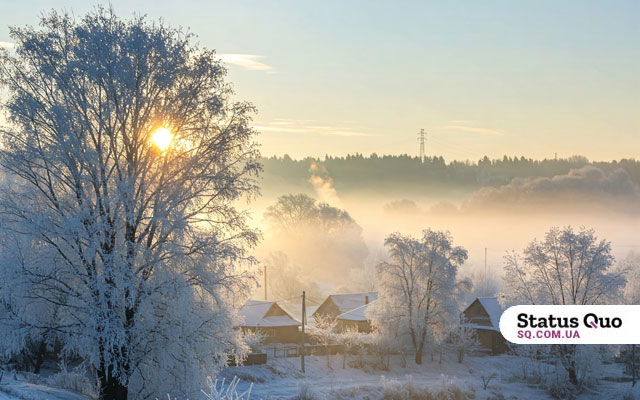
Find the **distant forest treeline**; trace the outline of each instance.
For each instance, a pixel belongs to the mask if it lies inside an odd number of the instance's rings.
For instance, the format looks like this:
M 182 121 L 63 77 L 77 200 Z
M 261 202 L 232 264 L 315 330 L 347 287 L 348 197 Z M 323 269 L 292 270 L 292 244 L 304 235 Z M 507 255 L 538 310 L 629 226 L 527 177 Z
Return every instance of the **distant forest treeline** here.
M 498 186 L 508 183 L 514 178 L 550 177 L 567 174 L 573 169 L 578 169 L 589 165 L 598 168 L 607 173 L 623 168 L 636 184 L 640 184 L 640 162 L 633 159 L 624 159 L 605 162 L 591 162 L 584 156 L 574 156 L 567 158 L 536 160 L 530 158 L 505 156 L 501 159 L 490 159 L 486 156 L 478 161 L 456 161 L 446 162 L 443 157 L 426 157 L 422 164 L 419 157 L 405 155 L 389 155 L 379 156 L 374 153 L 369 157 L 358 154 L 339 157 L 326 156 L 322 159 L 308 157 L 300 160 L 295 160 L 288 156 L 263 158 L 265 173 L 265 186 L 278 183 L 296 186 L 309 186 L 310 166 L 315 162 L 321 164 L 326 170 L 325 178 L 331 178 L 336 189 L 344 191 L 399 189 L 421 192 L 428 188 L 442 188 L 472 190 L 485 186 Z

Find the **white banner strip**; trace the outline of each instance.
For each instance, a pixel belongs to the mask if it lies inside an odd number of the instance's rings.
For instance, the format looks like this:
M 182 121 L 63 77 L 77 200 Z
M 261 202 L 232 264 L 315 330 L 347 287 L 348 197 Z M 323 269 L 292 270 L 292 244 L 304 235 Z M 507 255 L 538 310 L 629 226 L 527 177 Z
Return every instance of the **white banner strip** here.
M 500 330 L 505 339 L 512 343 L 523 344 L 640 344 L 640 305 L 518 305 L 507 309 L 503 313 L 500 320 Z

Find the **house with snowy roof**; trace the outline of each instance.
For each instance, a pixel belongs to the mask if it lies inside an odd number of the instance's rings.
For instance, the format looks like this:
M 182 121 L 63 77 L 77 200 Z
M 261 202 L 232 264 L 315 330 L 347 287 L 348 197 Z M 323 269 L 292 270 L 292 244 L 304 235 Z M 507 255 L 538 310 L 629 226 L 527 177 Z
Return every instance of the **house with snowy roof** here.
M 274 301 L 250 300 L 238 311 L 243 321 L 236 327 L 249 332 L 258 332 L 265 335 L 265 343 L 289 343 L 298 342 L 300 339 L 298 327 L 302 325 Z
M 508 348 L 507 344 L 499 329 L 499 323 L 503 310 L 496 297 L 478 297 L 463 311 L 464 323 L 461 325 L 475 330 L 481 348 L 494 354 L 504 353 Z
M 335 294 L 328 296 L 325 300 L 316 310 L 313 314 L 314 319 L 325 317 L 334 318 L 360 307 L 367 305 L 378 297 L 377 292 L 364 292 L 360 293 L 355 293 Z
M 375 303 L 376 299 L 366 304 L 341 314 L 337 318 L 337 324 L 336 326 L 337 330 L 342 332 L 351 329 L 357 329 L 358 332 L 365 333 L 371 332 L 371 322 L 367 315 L 367 311 L 371 305 Z

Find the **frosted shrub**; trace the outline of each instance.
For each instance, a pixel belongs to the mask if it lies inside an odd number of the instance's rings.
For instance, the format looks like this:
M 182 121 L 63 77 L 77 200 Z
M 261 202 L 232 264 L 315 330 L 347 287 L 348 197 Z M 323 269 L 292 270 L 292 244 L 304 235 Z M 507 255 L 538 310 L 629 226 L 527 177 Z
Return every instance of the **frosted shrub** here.
M 408 375 L 407 382 L 403 383 L 393 379 L 389 380 L 382 377 L 383 394 L 383 398 L 388 400 L 462 400 L 472 398 L 474 394 L 465 392 L 457 386 L 451 383 L 444 385 L 440 391 L 432 392 L 425 386 L 416 386 L 413 381 L 412 377 Z
M 319 399 L 318 395 L 313 390 L 309 384 L 307 380 L 300 382 L 298 385 L 299 390 L 298 395 L 293 399 L 298 400 L 315 400 Z
M 59 365 L 60 371 L 46 379 L 45 383 L 54 387 L 62 389 L 74 391 L 91 397 L 97 397 L 97 387 L 86 374 L 86 365 L 83 363 L 69 371 L 64 360 Z
M 207 400 L 249 400 L 253 384 L 250 384 L 249 389 L 241 393 L 238 393 L 237 386 L 241 381 L 235 376 L 225 387 L 225 378 L 222 379 L 218 386 L 218 379 L 214 380 L 209 377 L 207 379 L 208 391 L 201 390 Z
M 335 331 L 337 323 L 337 319 L 332 318 L 325 316 L 321 316 L 316 319 L 316 321 L 314 325 L 309 326 L 308 331 L 309 335 L 323 345 L 326 353 L 327 366 L 329 369 L 333 369 L 331 365 L 331 355 L 329 347 L 332 344 L 336 343 L 338 339 L 338 335 Z
M 260 352 L 265 339 L 266 335 L 261 329 L 256 331 L 249 331 L 243 332 L 242 336 L 243 342 L 249 347 L 250 351 L 255 353 Z

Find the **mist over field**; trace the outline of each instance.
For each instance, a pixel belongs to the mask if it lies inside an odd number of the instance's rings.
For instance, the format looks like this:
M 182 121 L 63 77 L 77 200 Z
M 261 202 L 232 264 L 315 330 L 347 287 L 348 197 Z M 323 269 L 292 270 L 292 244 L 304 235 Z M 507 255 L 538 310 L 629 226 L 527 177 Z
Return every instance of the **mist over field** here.
M 455 244 L 468 249 L 469 257 L 460 274 L 471 278 L 485 274 L 485 247 L 487 258 L 487 273 L 499 281 L 503 273 L 503 258 L 508 250 L 522 251 L 532 239 L 541 239 L 552 225 L 593 228 L 599 238 L 611 241 L 612 253 L 618 260 L 623 260 L 629 253 L 640 249 L 640 239 L 637 234 L 640 224 L 640 164 L 633 159 L 608 162 L 590 162 L 584 157 L 535 161 L 519 157 L 473 162 L 445 161 L 440 157 L 428 158 L 423 165 L 419 159 L 407 156 L 356 157 L 294 160 L 287 157 L 266 159 L 262 195 L 254 205 L 254 219 L 266 237 L 257 250 L 258 259 L 265 261 L 272 252 L 288 253 L 300 275 L 319 281 L 322 288 L 315 289 L 319 297 L 339 288 L 346 290 L 373 290 L 368 279 L 377 263 L 387 255 L 383 245 L 385 236 L 395 232 L 417 236 L 424 229 L 450 231 Z M 303 237 L 277 238 L 264 215 L 268 207 L 276 203 L 278 197 L 286 194 L 303 194 L 347 212 L 361 229 L 362 242 L 352 240 L 354 255 L 342 259 L 335 251 L 316 250 L 312 238 L 308 248 L 302 244 Z

